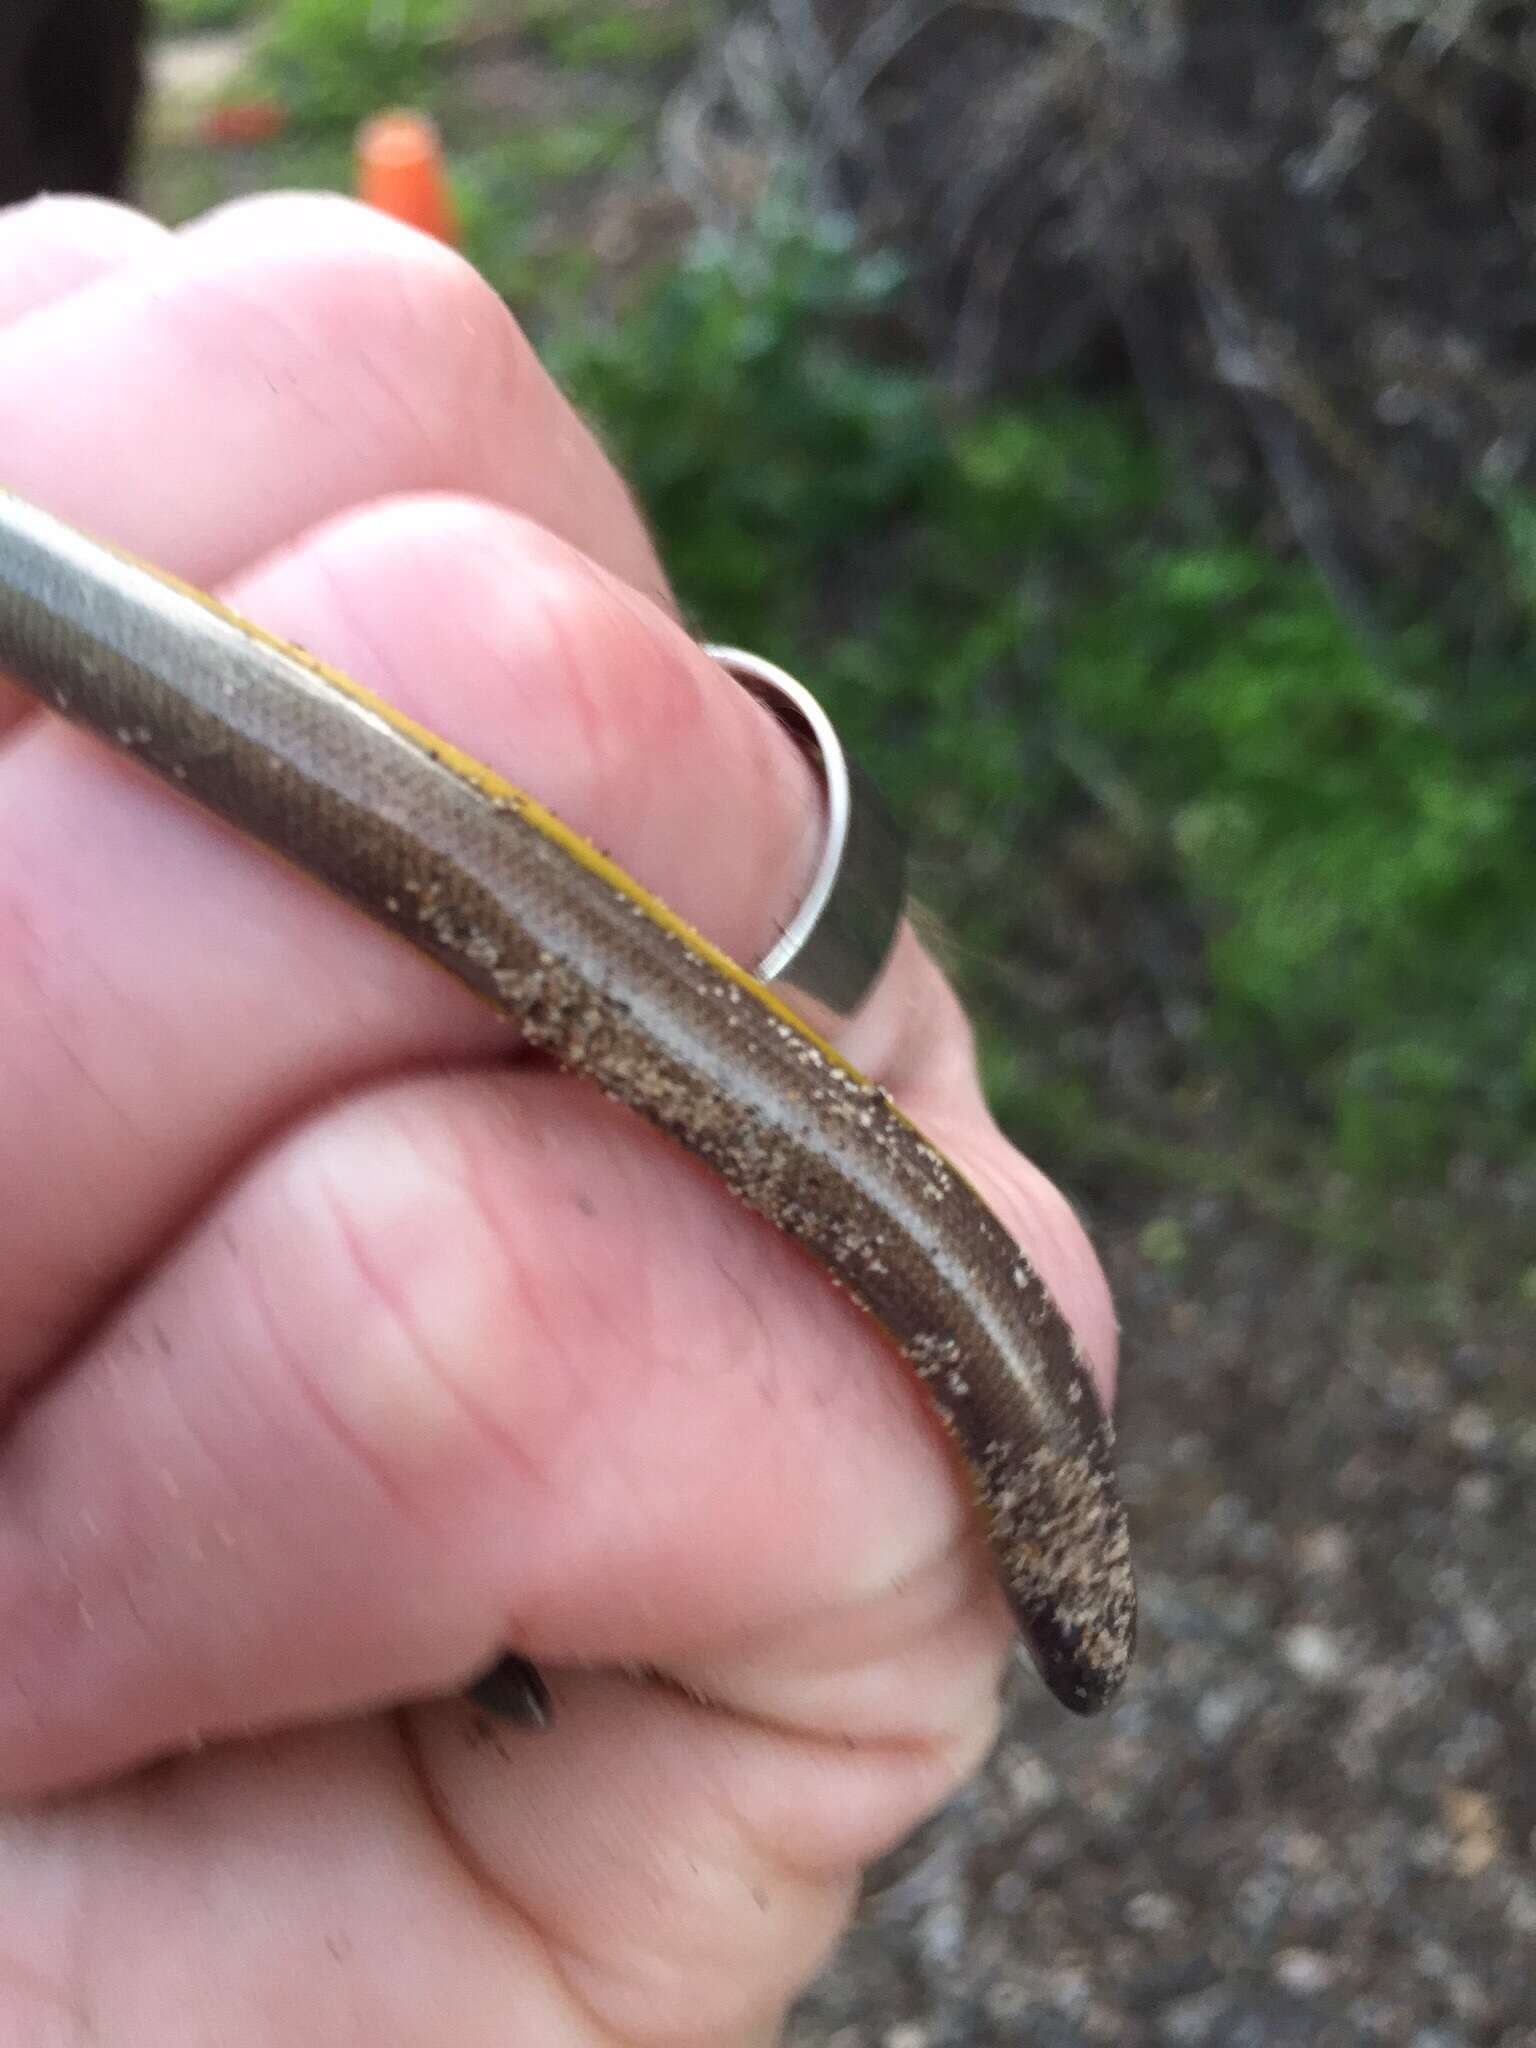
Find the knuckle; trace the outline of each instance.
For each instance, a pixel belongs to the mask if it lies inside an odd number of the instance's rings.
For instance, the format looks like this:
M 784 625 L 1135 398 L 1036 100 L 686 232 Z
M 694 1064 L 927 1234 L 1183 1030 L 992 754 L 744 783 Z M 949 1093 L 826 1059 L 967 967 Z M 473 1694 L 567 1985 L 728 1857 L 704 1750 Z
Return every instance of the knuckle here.
M 679 629 L 616 592 L 614 583 L 581 552 L 526 515 L 462 493 L 401 493 L 358 506 L 329 523 L 305 545 L 342 612 L 375 621 L 370 648 L 355 650 L 355 664 L 381 650 L 383 672 L 371 676 L 397 702 L 434 722 L 443 717 L 442 693 L 418 704 L 416 676 L 447 665 L 464 681 L 482 672 L 484 647 L 494 647 L 499 657 L 494 702 L 464 698 L 501 729 L 518 726 L 524 763 L 541 759 L 545 746 L 559 764 L 546 800 L 578 803 L 585 815 L 611 821 L 631 816 L 636 802 L 635 756 L 677 745 L 680 733 L 708 734 L 705 690 Z M 398 665 L 397 650 L 423 643 L 423 618 L 431 618 L 435 661 Z M 470 658 L 458 661 L 453 651 L 467 633 Z
M 357 506 L 328 524 L 310 545 L 324 558 L 326 575 L 361 593 L 402 586 L 433 592 L 435 601 L 453 600 L 449 615 L 481 617 L 505 595 L 509 580 L 515 572 L 520 609 L 542 601 L 547 584 L 550 604 L 559 603 L 559 589 L 590 576 L 565 544 L 529 518 L 481 498 L 455 492 L 401 493 Z
M 430 422 L 446 442 L 450 428 L 462 435 L 465 412 L 492 395 L 504 401 L 509 384 L 533 361 L 531 347 L 506 305 L 466 259 L 447 246 L 339 194 L 277 193 L 237 200 L 207 216 L 188 234 L 193 282 L 216 281 L 264 314 L 257 332 L 270 329 L 275 311 L 286 334 L 303 336 L 334 365 L 338 356 L 377 389 L 384 388 L 421 425 Z M 424 394 L 442 393 L 439 420 Z
M 131 207 L 105 198 L 73 194 L 45 194 L 0 211 L 0 226 L 24 232 L 32 243 L 55 251 L 60 256 L 77 255 L 108 263 L 119 258 L 126 260 L 168 240 L 168 231 Z

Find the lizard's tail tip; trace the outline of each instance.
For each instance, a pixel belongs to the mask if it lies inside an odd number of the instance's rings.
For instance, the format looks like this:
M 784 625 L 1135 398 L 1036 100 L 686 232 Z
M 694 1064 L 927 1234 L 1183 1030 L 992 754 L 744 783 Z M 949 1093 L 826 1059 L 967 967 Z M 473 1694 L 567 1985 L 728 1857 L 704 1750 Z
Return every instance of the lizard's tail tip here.
M 1087 1717 L 1105 1710 L 1120 1692 L 1132 1662 L 1136 1640 L 1136 1599 L 1134 1585 L 1127 1572 L 1113 1599 L 1095 1611 L 1088 1623 L 1073 1620 L 1059 1607 L 1038 1610 L 1022 1620 L 1025 1644 L 1044 1684 L 1064 1708 Z

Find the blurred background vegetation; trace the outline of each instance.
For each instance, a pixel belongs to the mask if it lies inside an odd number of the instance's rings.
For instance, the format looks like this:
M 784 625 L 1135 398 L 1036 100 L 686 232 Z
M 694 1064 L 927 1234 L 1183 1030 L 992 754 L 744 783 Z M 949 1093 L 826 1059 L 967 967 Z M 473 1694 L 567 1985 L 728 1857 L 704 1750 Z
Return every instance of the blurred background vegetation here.
M 355 122 L 391 103 L 430 108 L 446 136 L 470 255 L 509 300 L 634 482 L 699 631 L 760 648 L 814 682 L 915 833 L 918 887 L 980 1019 L 993 1097 L 1018 1138 L 1099 1202 L 1128 1186 L 1234 1193 L 1334 1248 L 1451 1284 L 1536 1293 L 1536 1270 L 1509 1253 L 1536 1134 L 1536 952 L 1524 941 L 1536 888 L 1531 610 L 1536 604 L 1536 511 L 1524 495 L 1515 356 L 1536 337 L 1536 297 L 1513 285 L 1514 337 L 1478 334 L 1471 285 L 1445 276 L 1485 198 L 1496 229 L 1504 101 L 1482 115 L 1456 82 L 1463 133 L 1442 135 L 1436 88 L 1483 46 L 1428 47 L 1429 6 L 1315 7 L 1287 56 L 1298 96 L 1267 140 L 1289 213 L 1254 216 L 1253 109 L 1263 81 L 1235 4 L 1187 48 L 1157 45 L 1158 7 L 1119 8 L 1116 57 L 1094 40 L 1097 9 L 738 8 L 688 0 L 158 0 L 161 57 L 138 189 L 173 221 L 236 191 L 286 184 L 349 187 Z M 1417 176 L 1437 181 L 1442 248 L 1417 224 L 1412 247 L 1439 282 L 1418 304 L 1392 229 Z M 1396 170 L 1342 132 L 1337 94 L 1309 129 L 1306 98 L 1330 64 Z M 278 131 L 262 141 L 211 141 L 211 103 L 270 105 Z M 1199 81 L 1208 134 L 1180 160 L 1169 137 L 1193 133 L 1178 97 Z M 1308 330 L 1308 264 L 1339 287 Z M 1153 1220 L 1148 1255 L 1178 1259 L 1179 1232 Z M 1510 10 L 1460 9 L 1486 44 Z

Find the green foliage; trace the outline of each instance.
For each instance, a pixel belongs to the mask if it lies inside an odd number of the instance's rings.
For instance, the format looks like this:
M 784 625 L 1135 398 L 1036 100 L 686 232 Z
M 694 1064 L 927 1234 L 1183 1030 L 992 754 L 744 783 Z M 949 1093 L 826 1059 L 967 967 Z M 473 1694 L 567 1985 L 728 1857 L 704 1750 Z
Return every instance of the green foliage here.
M 1131 891 L 1190 912 L 1203 936 L 1196 1059 L 1244 1072 L 1256 1100 L 1272 1077 L 1294 1096 L 1298 1079 L 1330 1133 L 1335 1162 L 1369 1180 L 1435 1168 L 1458 1140 L 1528 1142 L 1536 1116 L 1536 951 L 1525 942 L 1536 871 L 1529 791 L 1536 754 L 1536 705 L 1518 676 L 1483 679 L 1474 712 L 1425 644 L 1403 643 L 1386 664 L 1354 642 L 1313 573 L 1236 540 L 1169 529 L 1167 479 L 1138 427 L 1111 408 L 1050 399 L 955 420 L 924 378 L 881 364 L 857 339 L 879 316 L 894 279 L 889 264 L 858 255 L 844 228 L 775 205 L 749 238 L 709 238 L 621 324 L 555 336 L 551 355 L 603 429 L 653 517 L 682 597 L 707 633 L 764 648 L 811 674 L 929 846 L 923 891 L 957 930 L 962 964 L 1020 953 L 1019 880 L 1085 825 Z M 1077 1082 L 1057 1070 L 1053 1098 L 1091 1117 L 1091 1057 Z
M 317 129 L 351 125 L 372 113 L 404 103 L 431 107 L 438 97 L 440 61 L 463 12 L 462 0 L 278 0 L 256 65 L 261 81 L 279 97 L 295 124 Z
M 215 150 L 196 144 L 160 151 L 150 166 L 149 189 L 156 217 L 173 224 L 188 220 L 240 193 L 276 187 L 285 190 L 347 191 L 353 174 L 351 131 L 316 131 L 305 129 L 249 151 Z
M 1187 1262 L 1189 1251 L 1187 1235 L 1178 1220 L 1169 1216 L 1157 1216 L 1144 1225 L 1139 1235 L 1139 1250 L 1149 1264 L 1167 1270 L 1176 1270 Z
M 1530 1120 L 1536 1093 L 1528 1049 L 1536 1005 L 1536 967 L 1519 942 L 1536 867 L 1536 844 L 1526 804 L 1536 728 L 1515 678 L 1507 680 L 1494 745 L 1466 746 L 1449 714 L 1449 681 L 1406 648 L 1391 673 L 1349 638 L 1308 572 L 1235 551 L 1200 554 L 1148 549 L 1132 560 L 1110 599 L 1072 622 L 1055 681 L 1071 720 L 1109 739 L 1135 771 L 1139 793 L 1166 823 L 1177 878 L 1206 923 L 1213 1027 L 1229 1037 L 1258 1036 L 1274 1058 L 1304 1073 L 1331 1109 L 1344 1163 L 1362 1169 L 1426 1166 L 1477 1114 L 1508 1129 Z
M 712 10 L 711 0 L 650 0 L 644 5 L 634 5 L 631 0 L 525 0 L 520 16 L 521 31 L 559 65 L 571 69 L 638 70 L 694 49 Z
M 494 198 L 496 205 L 530 219 L 549 206 L 551 184 L 609 173 L 634 160 L 644 140 L 644 130 L 630 114 L 607 108 L 507 128 L 473 150 L 460 152 L 455 161 L 456 173 Z
M 152 0 L 152 14 L 157 24 L 172 32 L 189 32 L 233 26 L 254 14 L 262 0 Z

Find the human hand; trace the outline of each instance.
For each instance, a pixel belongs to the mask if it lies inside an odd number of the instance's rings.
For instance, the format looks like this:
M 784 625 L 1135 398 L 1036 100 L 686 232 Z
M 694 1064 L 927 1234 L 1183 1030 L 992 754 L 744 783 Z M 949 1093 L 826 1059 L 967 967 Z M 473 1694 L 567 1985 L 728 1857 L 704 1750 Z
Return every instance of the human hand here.
M 0 1250 L 0 1629 L 0 2042 L 326 2043 L 763 2044 L 841 1926 L 861 1868 L 953 1789 L 988 1747 L 1009 1625 L 949 1451 L 909 1376 L 826 1278 L 687 1159 L 581 1084 L 509 1055 L 505 1027 L 397 943 L 91 743 L 0 699 Z M 176 237 L 112 208 L 57 202 L 0 214 L 0 435 L 8 486 L 235 602 L 530 787 L 739 958 L 755 959 L 801 893 L 820 840 L 819 798 L 800 752 L 686 637 L 625 491 L 485 286 L 451 253 L 339 201 L 280 198 L 222 211 Z M 980 1186 L 1029 1251 L 1107 1376 L 1114 1338 L 1102 1279 L 1064 1204 L 989 1124 L 956 1003 L 911 937 L 844 1043 Z M 510 1643 L 553 1678 L 558 1723 L 539 1738 L 498 1731 L 450 1695 Z

